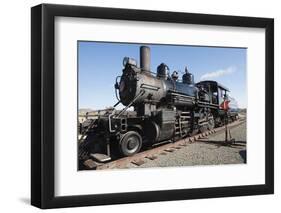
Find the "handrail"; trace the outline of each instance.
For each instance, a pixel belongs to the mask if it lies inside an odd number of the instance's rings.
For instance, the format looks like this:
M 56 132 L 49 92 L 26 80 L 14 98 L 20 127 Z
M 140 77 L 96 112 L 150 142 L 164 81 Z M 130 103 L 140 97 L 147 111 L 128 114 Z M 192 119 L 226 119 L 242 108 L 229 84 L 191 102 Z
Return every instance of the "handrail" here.
M 145 90 L 141 90 L 140 92 L 128 105 L 123 109 L 121 111 L 116 117 L 117 118 L 125 112 L 137 99 L 145 93 Z
M 124 108 L 121 111 L 116 117 L 117 118 L 125 112 L 137 99 L 145 93 L 144 89 L 143 91 L 142 89 L 139 94 Z M 111 125 L 111 121 L 112 115 L 113 117 L 116 111 L 116 109 L 114 109 L 110 115 L 108 116 L 109 122 L 108 120 L 109 125 L 109 129 L 110 133 L 115 132 L 112 128 Z M 113 106 L 115 106 L 119 104 L 120 102 L 120 101 L 115 105 Z

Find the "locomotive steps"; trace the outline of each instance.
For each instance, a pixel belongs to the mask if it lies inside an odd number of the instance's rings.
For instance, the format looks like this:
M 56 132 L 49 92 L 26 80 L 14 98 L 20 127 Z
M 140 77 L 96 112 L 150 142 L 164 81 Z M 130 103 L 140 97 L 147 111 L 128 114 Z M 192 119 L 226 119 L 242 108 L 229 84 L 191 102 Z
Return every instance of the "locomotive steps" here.
M 157 159 L 159 155 L 170 155 L 168 154 L 174 152 L 187 146 L 188 144 L 196 142 L 200 140 L 201 142 L 204 141 L 208 144 L 207 136 L 212 135 L 217 133 L 221 133 L 225 130 L 225 126 L 222 126 L 209 131 L 179 140 L 171 143 L 167 143 L 163 145 L 159 145 L 151 149 L 143 151 L 132 156 L 122 158 L 112 161 L 106 163 L 102 163 L 91 158 L 87 160 L 83 163 L 87 170 L 98 170 L 111 169 L 124 168 L 128 167 L 125 165 L 133 164 L 137 166 L 140 166 L 146 163 L 147 159 L 152 160 Z M 228 124 L 228 128 L 231 129 L 238 126 L 245 122 L 245 119 L 241 118 L 233 123 Z M 227 143 L 223 145 L 232 145 Z

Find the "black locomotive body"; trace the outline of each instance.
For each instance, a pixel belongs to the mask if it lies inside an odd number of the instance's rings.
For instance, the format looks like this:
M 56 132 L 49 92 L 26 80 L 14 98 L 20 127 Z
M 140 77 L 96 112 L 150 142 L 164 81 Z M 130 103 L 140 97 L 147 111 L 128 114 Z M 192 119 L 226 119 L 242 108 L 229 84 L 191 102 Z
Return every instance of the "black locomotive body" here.
M 140 49 L 140 67 L 138 67 L 136 61 L 133 59 L 125 57 L 123 63 L 124 67 L 122 75 L 117 77 L 115 86 L 118 102 L 115 106 L 121 103 L 126 107 L 122 110 L 114 110 L 103 115 L 84 126 L 84 133 L 88 136 L 86 149 L 90 152 L 102 152 L 110 156 L 113 151 L 117 150 L 124 156 L 129 156 L 138 152 L 144 144 L 151 145 L 164 141 L 174 141 L 196 133 L 205 131 L 224 124 L 226 112 L 223 108 L 223 104 L 225 100 L 231 101 L 228 95 L 229 90 L 223 86 L 214 81 L 202 81 L 195 84 L 193 75 L 186 69 L 181 81 L 176 70 L 170 76 L 168 66 L 163 63 L 158 66 L 156 75 L 150 71 L 150 48 L 143 45 Z M 228 118 L 235 120 L 239 114 L 234 111 Z M 127 110 L 133 108 L 133 111 Z

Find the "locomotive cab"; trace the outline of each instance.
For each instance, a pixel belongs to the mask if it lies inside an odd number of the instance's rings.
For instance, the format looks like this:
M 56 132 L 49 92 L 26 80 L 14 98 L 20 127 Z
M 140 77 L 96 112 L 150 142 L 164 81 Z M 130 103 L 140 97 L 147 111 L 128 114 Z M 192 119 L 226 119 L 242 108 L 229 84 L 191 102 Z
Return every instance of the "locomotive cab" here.
M 202 81 L 197 83 L 196 82 L 196 86 L 202 90 L 200 91 L 204 91 L 205 95 L 206 93 L 208 97 L 208 100 L 205 99 L 205 101 L 207 101 L 212 104 L 217 105 L 219 106 L 224 100 L 224 96 L 228 94 L 226 93 L 229 92 L 229 89 L 215 81 Z
M 224 124 L 226 116 L 232 120 L 236 120 L 238 117 L 238 108 L 237 103 L 234 98 L 229 97 L 230 90 L 226 87 L 222 85 L 215 81 L 201 81 L 196 84 L 197 87 L 204 91 L 204 94 L 209 98 L 205 97 L 205 100 L 201 94 L 201 100 L 200 97 L 200 91 L 199 94 L 199 100 L 198 104 L 203 107 L 207 101 L 210 104 L 212 113 L 216 118 L 216 126 L 220 126 Z M 229 104 L 230 107 L 227 113 L 224 108 L 224 103 L 226 100 Z

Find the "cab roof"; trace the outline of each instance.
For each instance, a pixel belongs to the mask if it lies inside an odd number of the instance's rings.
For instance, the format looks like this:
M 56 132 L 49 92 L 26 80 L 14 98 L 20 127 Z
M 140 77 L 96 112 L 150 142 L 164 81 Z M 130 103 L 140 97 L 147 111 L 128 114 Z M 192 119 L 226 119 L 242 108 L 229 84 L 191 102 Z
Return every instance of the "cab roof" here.
M 201 81 L 197 83 L 196 84 L 196 85 L 211 84 L 220 88 L 223 90 L 230 92 L 230 90 L 226 87 L 221 84 L 219 84 L 219 83 L 215 81 L 208 80 L 206 81 Z

